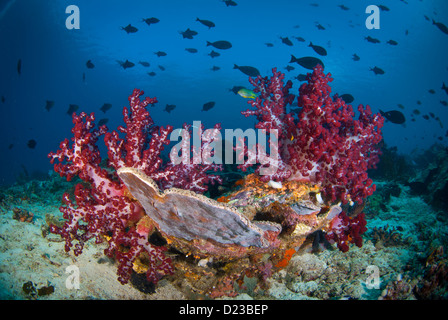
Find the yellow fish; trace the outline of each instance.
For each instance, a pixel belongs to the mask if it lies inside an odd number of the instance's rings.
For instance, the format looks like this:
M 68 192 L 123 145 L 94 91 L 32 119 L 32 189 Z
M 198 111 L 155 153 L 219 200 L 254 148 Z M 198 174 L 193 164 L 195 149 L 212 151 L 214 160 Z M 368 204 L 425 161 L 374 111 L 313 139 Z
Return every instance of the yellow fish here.
M 241 88 L 237 93 L 244 98 L 254 98 L 258 97 L 259 94 L 258 94 L 251 90 L 245 88 Z

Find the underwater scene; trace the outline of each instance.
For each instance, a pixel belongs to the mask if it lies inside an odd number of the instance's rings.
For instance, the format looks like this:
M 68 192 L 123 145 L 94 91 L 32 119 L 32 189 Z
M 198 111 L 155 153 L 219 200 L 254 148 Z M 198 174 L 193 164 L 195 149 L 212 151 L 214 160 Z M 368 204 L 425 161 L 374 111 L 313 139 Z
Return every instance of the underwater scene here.
M 448 2 L 443 0 L 321 0 L 294 1 L 290 0 L 151 0 L 109 1 L 0 0 L 0 137 L 0 300 L 247 300 L 443 300 L 448 298 L 448 97 Z M 180 314 L 206 315 L 207 310 L 187 304 L 173 311 Z M 263 314 L 268 306 L 254 301 L 252 307 L 236 313 Z

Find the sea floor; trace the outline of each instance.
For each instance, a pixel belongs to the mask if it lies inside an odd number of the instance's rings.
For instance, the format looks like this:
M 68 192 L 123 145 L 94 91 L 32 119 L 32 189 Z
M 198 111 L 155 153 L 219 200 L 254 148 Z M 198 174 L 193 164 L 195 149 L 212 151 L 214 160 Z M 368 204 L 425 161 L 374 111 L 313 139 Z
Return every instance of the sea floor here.
M 268 289 L 256 290 L 254 284 L 247 283 L 235 299 L 357 299 L 366 300 L 389 299 L 447 299 L 448 267 L 443 249 L 448 242 L 447 213 L 435 210 L 418 197 L 409 195 L 408 188 L 400 184 L 401 194 L 397 197 L 391 196 L 387 203 L 380 203 L 382 198 L 374 196 L 365 209 L 368 230 L 365 234 L 362 249 L 352 245 L 347 253 L 343 253 L 338 250 L 323 250 L 318 253 L 311 253 L 311 246 L 304 248 L 291 259 L 288 266 L 272 275 L 268 280 Z M 189 294 L 181 291 L 167 278 L 160 281 L 154 294 L 143 293 L 130 284 L 123 285 L 117 280 L 116 264 L 103 253 L 105 246 L 88 242 L 80 256 L 65 252 L 64 243 L 59 236 L 48 232 L 48 219 L 62 218 L 59 208 L 63 190 L 73 185 L 55 179 L 45 181 L 32 181 L 5 189 L 0 189 L 0 299 L 36 299 L 40 300 L 81 299 L 116 299 L 177 300 L 190 298 Z M 17 213 L 32 212 L 31 222 L 21 221 Z M 73 268 L 79 271 L 79 288 L 74 287 Z M 387 182 L 377 181 L 378 189 L 386 186 Z

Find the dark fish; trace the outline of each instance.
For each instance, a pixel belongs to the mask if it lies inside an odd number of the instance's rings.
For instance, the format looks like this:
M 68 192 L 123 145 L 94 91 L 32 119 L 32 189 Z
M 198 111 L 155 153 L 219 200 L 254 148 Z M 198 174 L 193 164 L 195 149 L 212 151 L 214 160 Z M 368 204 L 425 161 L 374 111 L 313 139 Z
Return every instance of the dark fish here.
M 1 102 L 4 103 L 5 103 L 6 100 L 4 96 L 2 94 L 1 98 Z
M 35 148 L 37 144 L 36 140 L 32 139 L 31 139 L 27 142 L 27 146 L 31 149 L 34 149 Z
M 17 65 L 17 71 L 20 76 L 21 74 L 22 64 L 22 60 L 20 59 L 19 58 Z
M 376 5 L 380 8 L 380 10 L 385 11 L 389 11 L 391 10 L 387 7 L 383 5 Z
M 301 42 L 305 42 L 305 39 L 301 37 L 294 37 L 297 41 Z
M 385 73 L 385 71 L 380 68 L 375 66 L 372 70 L 372 68 L 369 69 L 375 73 L 375 75 L 381 74 L 381 75 Z
M 202 24 L 206 26 L 210 29 L 210 28 L 215 27 L 215 23 L 212 23 L 214 22 L 208 20 L 204 20 L 197 18 L 196 21 L 198 21 Z
M 405 30 L 405 34 L 406 36 L 409 35 L 409 30 Z
M 391 122 L 395 124 L 402 124 L 406 121 L 405 118 L 404 114 L 402 112 L 395 110 L 384 112 L 381 110 L 379 110 L 381 115 Z
M 425 120 L 429 120 L 430 119 L 428 115 L 424 115 L 422 116 Z
M 51 107 L 52 109 L 54 105 L 54 101 L 50 100 L 47 100 L 46 103 L 45 109 L 48 111 L 50 111 Z
M 232 92 L 236 95 L 238 94 L 238 93 L 241 89 L 245 89 L 245 87 L 243 86 L 235 86 L 232 88 L 228 90 Z
M 359 61 L 360 59 L 360 58 L 357 54 L 353 54 L 352 60 L 353 59 L 355 61 Z
M 437 22 L 433 20 L 433 24 L 437 26 L 443 33 L 448 34 L 448 29 L 443 23 Z
M 320 23 L 317 23 L 316 26 L 318 30 L 325 30 L 325 26 L 324 28 Z
M 169 113 L 176 108 L 176 105 L 172 105 L 166 104 L 166 106 L 164 110 L 165 111 Z
M 220 67 L 216 66 L 214 66 L 210 69 L 213 71 L 216 71 L 220 70 Z
M 11 143 L 8 147 L 9 151 L 10 150 L 14 147 L 14 144 Z
M 280 38 L 282 42 L 283 43 L 289 46 L 293 46 L 293 43 L 290 41 L 288 37 L 280 37 Z
M 428 92 L 432 94 L 435 94 L 436 93 L 434 89 L 429 89 Z
M 223 49 L 221 50 L 230 49 L 232 46 L 233 45 L 229 42 L 224 40 L 220 40 L 220 41 L 211 42 L 207 41 L 207 46 L 212 46 L 218 49 Z
M 147 23 L 148 27 L 149 26 L 152 24 L 154 24 L 159 22 L 161 21 L 157 18 L 153 17 L 150 18 L 142 19 L 142 21 Z
M 364 38 L 369 42 L 374 43 L 380 43 L 380 39 L 379 41 L 378 39 L 368 36 Z
M 71 116 L 73 113 L 74 112 L 78 110 L 79 108 L 79 106 L 75 104 L 70 104 L 69 107 L 68 111 L 67 109 L 67 114 Z
M 112 104 L 108 103 L 104 103 L 102 107 L 99 109 L 104 113 L 109 110 L 112 106 Z
M 264 44 L 268 47 L 272 47 L 275 46 L 271 43 L 266 43 Z
M 145 61 L 139 61 L 138 63 L 145 67 L 149 67 L 150 65 L 150 63 Z
M 392 45 L 397 45 L 398 43 L 398 42 L 394 40 L 390 40 L 385 43 Z
M 401 104 L 397 104 L 398 107 L 404 110 L 406 108 Z
M 431 21 L 431 20 L 428 16 L 424 15 L 425 20 L 430 21 Z
M 117 59 L 117 61 L 123 69 L 131 68 L 135 66 L 135 64 L 127 60 L 125 62 L 119 61 Z
M 227 7 L 230 6 L 237 6 L 237 3 L 232 0 L 223 0 L 223 1 L 226 5 Z
M 418 115 L 420 115 L 421 112 L 419 111 L 421 110 L 415 109 L 413 110 L 413 114 Z
M 297 79 L 297 80 L 303 82 L 301 81 L 306 81 L 307 79 L 307 75 L 303 74 L 300 74 L 294 78 Z
M 444 82 L 441 88 L 443 90 L 448 94 L 448 88 L 445 84 Z
M 220 56 L 220 53 L 216 52 L 213 50 L 212 50 L 208 55 L 212 57 L 212 58 Z
M 448 102 L 443 100 L 441 100 L 440 103 L 444 106 L 448 106 Z M 2 101 L 4 102 L 3 99 Z
M 83 82 L 85 82 L 86 78 L 85 72 L 83 72 L 82 78 Z
M 430 117 L 434 119 L 435 118 L 435 114 L 431 112 L 429 112 Z
M 154 52 L 154 54 L 155 54 L 159 57 L 163 56 L 167 56 L 167 53 L 162 51 L 157 51 L 159 52 Z
M 191 53 L 196 53 L 199 51 L 197 49 L 193 48 L 185 48 L 185 50 Z
M 285 67 L 285 69 L 289 72 L 295 69 L 294 67 L 288 65 L 288 66 Z
M 293 63 L 295 62 L 307 69 L 311 70 L 318 64 L 320 64 L 324 69 L 324 65 L 323 63 L 320 59 L 313 57 L 308 57 L 310 56 L 305 57 L 297 58 L 293 55 L 291 55 L 291 59 L 289 63 Z
M 149 72 L 147 73 L 149 76 L 153 76 L 152 77 L 156 75 L 156 73 L 154 72 Z
M 182 32 L 182 30 L 180 33 L 185 40 L 185 38 L 189 39 L 193 39 L 193 36 L 197 35 L 199 33 L 193 30 L 190 30 L 188 27 L 187 30 Z
M 86 63 L 86 65 L 88 69 L 93 69 L 95 67 L 91 60 L 88 60 Z
M 209 102 L 208 102 L 203 105 L 203 109 L 200 111 L 207 111 L 211 109 L 215 106 L 215 102 L 213 101 Z
M 421 105 L 422 104 L 420 100 L 418 100 L 415 102 L 419 105 Z
M 322 47 L 317 45 L 313 45 L 312 42 L 310 42 L 309 47 L 310 47 L 317 53 L 322 56 L 326 56 L 327 54 L 327 50 Z
M 350 94 L 341 94 L 343 95 L 339 96 L 344 102 L 348 104 L 353 102 L 354 101 L 354 97 Z
M 158 65 L 158 67 L 161 71 L 165 71 L 166 70 L 164 66 L 160 65 Z
M 339 5 L 337 6 L 341 8 L 341 9 L 346 11 L 350 9 L 349 8 L 342 4 L 343 5 Z
M 132 33 L 134 33 L 138 31 L 139 30 L 135 27 L 131 26 L 131 24 L 129 24 L 129 25 L 125 27 L 121 27 L 121 29 L 127 32 L 127 34 Z
M 233 69 L 237 69 L 241 71 L 243 73 L 251 77 L 256 77 L 261 74 L 260 73 L 259 70 L 253 67 L 249 66 L 239 66 L 235 64 L 234 65 Z
M 99 120 L 98 125 L 100 127 L 108 123 L 109 119 L 107 118 L 103 118 Z

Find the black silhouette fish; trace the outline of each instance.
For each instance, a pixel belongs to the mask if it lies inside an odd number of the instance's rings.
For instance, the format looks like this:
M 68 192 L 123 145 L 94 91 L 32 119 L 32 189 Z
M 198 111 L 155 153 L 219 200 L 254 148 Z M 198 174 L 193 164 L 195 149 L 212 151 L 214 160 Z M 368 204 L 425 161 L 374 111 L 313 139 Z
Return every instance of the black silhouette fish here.
M 220 56 L 220 53 L 216 52 L 213 50 L 212 50 L 208 55 L 212 57 L 212 58 Z
M 197 49 L 193 48 L 185 48 L 185 50 L 191 53 L 196 53 L 199 51 Z
M 445 106 L 448 106 L 448 102 L 444 100 L 440 100 L 440 102 L 443 106 L 447 107 Z
M 215 102 L 213 101 L 209 102 L 208 102 L 203 105 L 203 109 L 200 111 L 207 111 L 211 109 L 215 106 Z
M 229 42 L 224 40 L 220 40 L 220 41 L 211 42 L 207 41 L 207 46 L 213 46 L 215 48 L 224 50 L 226 49 L 230 49 L 232 46 L 233 45 Z
M 4 96 L 2 94 L 1 98 L 1 102 L 4 103 L 5 103 L 6 100 Z
M 372 68 L 369 69 L 375 73 L 375 75 L 381 74 L 379 75 L 381 75 L 385 73 L 385 71 L 380 68 L 375 66 L 372 70 Z
M 394 45 L 398 45 L 398 42 L 394 40 L 390 40 L 386 42 L 387 44 Z
M 434 89 L 429 89 L 428 92 L 432 94 L 435 94 L 436 93 Z
M 295 69 L 294 67 L 288 65 L 288 66 L 285 67 L 285 69 L 289 72 Z
M 35 148 L 37 144 L 36 140 L 32 139 L 31 139 L 27 142 L 27 146 L 31 149 L 34 149 Z
M 176 108 L 176 105 L 174 105 L 166 104 L 166 106 L 164 110 L 165 111 L 169 113 Z
M 433 24 L 437 26 L 443 33 L 448 34 L 448 29 L 443 23 L 437 22 L 433 20 Z
M 166 70 L 164 66 L 160 65 L 158 65 L 158 67 L 161 71 L 165 71 Z
M 85 82 L 86 78 L 85 72 L 83 72 L 82 78 L 83 82 Z
M 429 120 L 430 119 L 428 115 L 424 115 L 422 116 L 425 120 Z
M 98 125 L 100 127 L 108 123 L 109 119 L 107 118 L 103 118 L 99 120 Z
M 320 23 L 317 23 L 316 26 L 318 30 L 325 30 L 325 26 L 324 28 Z
M 72 113 L 78 110 L 79 108 L 79 106 L 75 104 L 70 104 L 69 107 L 68 111 L 67 109 L 67 114 L 70 115 L 74 114 Z
M 294 37 L 297 41 L 301 42 L 305 42 L 305 39 L 302 37 Z
M 193 36 L 197 35 L 199 33 L 193 30 L 190 30 L 188 27 L 186 31 L 182 31 L 178 32 L 183 35 L 182 36 L 185 40 L 185 38 L 189 39 L 193 39 Z
M 295 79 L 298 79 L 296 80 L 303 82 L 301 81 L 306 81 L 307 79 L 307 75 L 303 74 L 300 74 L 296 76 Z
M 266 43 L 264 44 L 268 47 L 272 47 L 275 46 L 271 43 Z
M 235 64 L 233 69 L 237 69 L 241 71 L 243 73 L 251 77 L 256 77 L 261 74 L 260 73 L 259 70 L 254 67 L 250 66 L 239 66 Z
M 353 54 L 352 60 L 353 59 L 355 61 L 359 61 L 360 59 L 360 58 L 357 54 Z
M 448 88 L 445 84 L 444 82 L 441 88 L 443 90 L 448 94 Z
M 167 53 L 162 51 L 157 51 L 159 52 L 154 52 L 154 54 L 155 54 L 159 57 L 163 56 L 167 56 Z
M 349 10 L 349 8 L 342 4 L 337 6 L 341 8 L 341 9 L 345 11 Z
M 125 27 L 121 27 L 121 29 L 127 32 L 127 34 L 131 33 L 135 33 L 139 30 L 135 27 L 131 26 L 131 24 L 129 24 L 129 25 Z
M 381 110 L 379 110 L 381 115 L 391 122 L 395 124 L 403 124 L 406 120 L 404 115 L 402 112 L 395 110 L 384 112 Z
M 152 77 L 156 75 L 156 73 L 154 72 L 148 72 L 147 74 Z
M 318 64 L 320 64 L 324 69 L 324 65 L 323 63 L 320 59 L 313 57 L 308 57 L 310 56 L 305 57 L 297 58 L 293 55 L 291 55 L 291 59 L 289 63 L 293 63 L 295 62 L 307 69 L 311 70 Z
M 53 108 L 54 104 L 54 101 L 51 100 L 47 100 L 46 103 L 45 109 L 48 111 L 52 110 L 50 109 Z
M 138 63 L 145 67 L 149 67 L 150 65 L 150 63 L 145 61 L 139 61 Z
M 196 21 L 198 21 L 202 24 L 206 26 L 210 29 L 210 28 L 215 27 L 215 23 L 212 23 L 214 22 L 208 20 L 204 20 L 197 18 Z
M 123 69 L 131 68 L 135 66 L 135 64 L 134 63 L 127 60 L 125 62 L 119 61 L 117 59 L 117 61 Z
M 312 42 L 310 42 L 309 47 L 310 47 L 317 53 L 322 56 L 326 56 L 327 54 L 327 50 L 322 47 L 317 45 L 313 45 Z
M 86 63 L 86 67 L 89 69 L 93 69 L 95 67 L 91 60 L 88 60 Z
M 150 18 L 142 19 L 143 22 L 146 22 L 149 27 L 152 24 L 158 23 L 160 20 L 158 18 L 152 17 Z
M 380 40 L 369 36 L 365 37 L 365 38 L 368 42 L 375 43 L 380 43 Z
M 214 66 L 210 69 L 213 71 L 217 71 L 221 69 L 221 68 L 217 66 Z
M 421 112 L 419 111 L 421 110 L 415 109 L 413 110 L 413 114 L 418 115 L 420 115 Z
M 21 75 L 22 67 L 22 61 L 23 60 L 19 59 L 17 65 L 17 71 L 19 75 Z
M 112 106 L 112 104 L 108 103 L 104 103 L 102 107 L 99 109 L 104 113 L 109 110 Z
M 341 94 L 343 95 L 339 96 L 344 102 L 348 104 L 353 102 L 354 101 L 354 97 L 350 94 Z
M 387 7 L 383 5 L 376 5 L 380 8 L 380 10 L 385 11 L 389 11 L 391 10 Z
M 289 38 L 287 37 L 280 37 L 280 38 L 282 42 L 283 43 L 289 46 L 293 46 L 293 44 Z
M 231 0 L 223 0 L 223 1 L 226 5 L 227 7 L 232 6 L 237 6 L 237 3 L 235 1 Z

